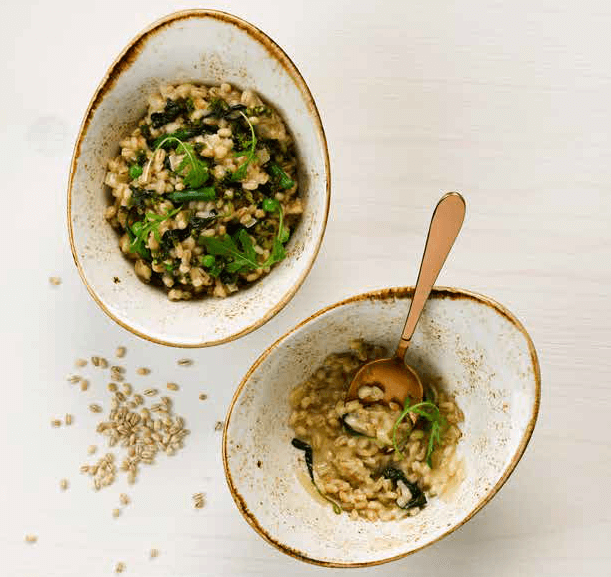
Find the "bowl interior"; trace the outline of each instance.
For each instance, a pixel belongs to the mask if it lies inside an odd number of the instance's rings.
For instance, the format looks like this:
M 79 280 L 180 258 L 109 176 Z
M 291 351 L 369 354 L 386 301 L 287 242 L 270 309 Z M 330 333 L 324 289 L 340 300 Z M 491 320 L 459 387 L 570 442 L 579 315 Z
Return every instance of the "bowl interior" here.
M 324 135 L 317 111 L 308 89 L 295 67 L 281 50 L 260 31 L 235 17 L 211 11 L 189 11 L 173 15 L 155 24 L 132 42 L 111 68 L 88 109 L 74 155 L 69 196 L 69 220 L 74 257 L 87 287 L 105 311 L 131 331 L 159 342 L 187 346 L 200 346 L 224 341 L 253 329 L 272 316 L 288 301 L 304 279 L 316 255 L 324 232 L 328 207 L 328 161 Z M 242 88 L 252 88 L 281 113 L 296 141 L 301 166 L 300 189 L 305 205 L 303 217 L 287 248 L 288 256 L 267 276 L 253 286 L 226 299 L 209 299 L 169 303 L 164 292 L 141 282 L 135 276 L 132 263 L 124 259 L 118 248 L 118 237 L 103 217 L 108 198 L 103 184 L 107 161 L 118 153 L 120 140 L 133 129 L 146 111 L 148 94 L 156 90 L 161 83 L 184 81 L 216 84 L 226 81 Z
M 346 514 L 337 517 L 330 508 L 312 499 L 295 472 L 303 465 L 299 452 L 291 448 L 292 431 L 287 424 L 290 411 L 288 403 L 289 390 L 309 376 L 329 353 L 348 350 L 351 339 L 358 338 L 385 346 L 392 352 L 409 308 L 409 289 L 359 296 L 316 316 L 284 337 L 261 357 L 238 391 L 227 421 L 225 440 L 225 468 L 234 499 L 249 522 L 270 542 L 288 553 L 308 561 L 336 565 L 359 565 L 387 561 L 414 551 L 434 541 L 461 524 L 490 498 L 516 465 L 531 434 L 537 412 L 539 393 L 538 366 L 532 342 L 517 321 L 501 308 L 482 297 L 449 289 L 435 290 L 425 308 L 406 358 L 425 380 L 435 380 L 454 395 L 465 416 L 458 450 L 464 464 L 465 479 L 447 499 L 432 499 L 420 515 L 400 521 L 374 523 L 350 520 Z

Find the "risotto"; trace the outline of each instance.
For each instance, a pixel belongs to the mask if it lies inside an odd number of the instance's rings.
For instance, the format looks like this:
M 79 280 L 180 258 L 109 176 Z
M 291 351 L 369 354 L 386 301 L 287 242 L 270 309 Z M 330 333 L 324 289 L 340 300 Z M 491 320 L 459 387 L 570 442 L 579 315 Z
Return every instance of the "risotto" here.
M 241 91 L 225 83 L 214 87 L 191 84 L 169 85 L 149 97 L 147 114 L 132 133 L 120 142 L 120 154 L 109 161 L 105 184 L 110 187 L 112 202 L 106 209 L 105 217 L 120 234 L 119 246 L 126 257 L 134 261 L 134 271 L 141 280 L 163 287 L 171 300 L 189 299 L 199 295 L 223 297 L 237 291 L 269 273 L 271 268 L 285 257 L 285 247 L 302 214 L 302 202 L 298 192 L 297 161 L 292 138 L 280 116 L 251 90 Z
M 427 498 L 442 495 L 462 479 L 462 468 L 455 451 L 462 433 L 458 426 L 464 416 L 450 395 L 428 385 L 424 402 L 411 404 L 407 399 L 404 407 L 392 403 L 388 406 L 377 403 L 383 392 L 379 387 L 364 386 L 358 391 L 359 400 L 345 401 L 346 392 L 354 374 L 366 362 L 386 356 L 383 348 L 355 340 L 351 352 L 330 355 L 308 380 L 290 392 L 291 413 L 289 423 L 295 434 L 293 446 L 303 451 L 311 480 L 319 494 L 333 505 L 335 512 L 347 511 L 353 519 L 363 518 L 370 521 L 398 519 L 415 515 L 427 505 Z

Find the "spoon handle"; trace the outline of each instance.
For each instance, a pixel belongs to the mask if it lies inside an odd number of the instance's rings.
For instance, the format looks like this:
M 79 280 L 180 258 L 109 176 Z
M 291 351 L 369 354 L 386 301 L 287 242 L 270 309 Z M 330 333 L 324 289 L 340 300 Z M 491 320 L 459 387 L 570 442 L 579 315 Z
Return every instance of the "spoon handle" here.
M 432 288 L 461 228 L 464 219 L 466 206 L 463 198 L 458 192 L 451 192 L 444 195 L 437 204 L 432 217 L 417 281 L 414 293 L 402 335 L 395 355 L 402 360 L 408 347 L 425 304 Z

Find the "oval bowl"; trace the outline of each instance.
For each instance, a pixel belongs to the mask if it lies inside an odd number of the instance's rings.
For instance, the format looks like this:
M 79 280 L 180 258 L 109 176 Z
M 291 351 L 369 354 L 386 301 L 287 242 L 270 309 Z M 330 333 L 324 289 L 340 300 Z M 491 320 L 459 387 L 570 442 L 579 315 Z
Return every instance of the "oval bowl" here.
M 489 501 L 509 477 L 521 457 L 533 431 L 540 401 L 540 372 L 535 348 L 524 328 L 510 312 L 487 297 L 458 289 L 434 288 L 424 310 L 406 358 L 425 380 L 441 379 L 444 389 L 453 393 L 465 416 L 458 452 L 463 461 L 465 478 L 449 499 L 433 498 L 419 515 L 398 521 L 382 522 L 352 521 L 347 514 L 335 515 L 331 507 L 315 501 L 299 479 L 297 470 L 304 467 L 300 452 L 292 448 L 288 396 L 291 389 L 309 377 L 329 353 L 346 351 L 355 337 L 394 350 L 406 316 L 413 288 L 395 288 L 359 295 L 321 310 L 288 332 L 262 354 L 243 379 L 230 406 L 224 431 L 223 456 L 226 478 L 235 503 L 250 525 L 270 544 L 300 560 L 327 566 L 352 567 L 372 565 L 395 560 L 435 542 L 465 523 Z
M 317 255 L 325 230 L 330 199 L 328 153 L 322 124 L 310 91 L 296 67 L 278 45 L 257 28 L 232 15 L 210 10 L 188 10 L 172 14 L 156 22 L 131 41 L 110 68 L 97 90 L 86 112 L 75 146 L 68 185 L 68 225 L 71 248 L 78 271 L 92 297 L 111 318 L 137 335 L 158 343 L 186 347 L 208 346 L 232 340 L 257 328 L 279 311 L 295 293 L 307 275 Z M 303 216 L 287 247 L 287 257 L 265 277 L 248 288 L 226 298 L 171 302 L 162 290 L 142 283 L 135 275 L 132 263 L 123 257 L 118 246 L 118 237 L 104 218 L 107 197 L 103 183 L 108 159 L 118 154 L 120 139 L 130 132 L 146 111 L 146 96 L 162 83 L 184 81 L 215 84 L 225 81 L 243 88 L 251 88 L 279 111 L 293 134 L 300 162 L 300 189 L 305 205 Z

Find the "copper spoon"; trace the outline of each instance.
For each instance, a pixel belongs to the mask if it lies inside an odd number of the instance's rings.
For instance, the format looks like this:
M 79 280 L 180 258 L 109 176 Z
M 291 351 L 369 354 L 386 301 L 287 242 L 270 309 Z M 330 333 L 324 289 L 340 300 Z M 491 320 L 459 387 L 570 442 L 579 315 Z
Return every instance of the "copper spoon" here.
M 431 221 L 416 286 L 401 338 L 394 356 L 390 358 L 379 359 L 366 364 L 354 375 L 345 400 L 357 399 L 360 386 L 377 386 L 384 391 L 382 402 L 389 404 L 392 400 L 403 405 L 408 395 L 411 402 L 420 402 L 423 397 L 423 388 L 420 378 L 413 368 L 405 364 L 404 357 L 429 294 L 461 228 L 464 219 L 466 206 L 463 198 L 458 192 L 451 192 L 444 195 L 435 208 Z

